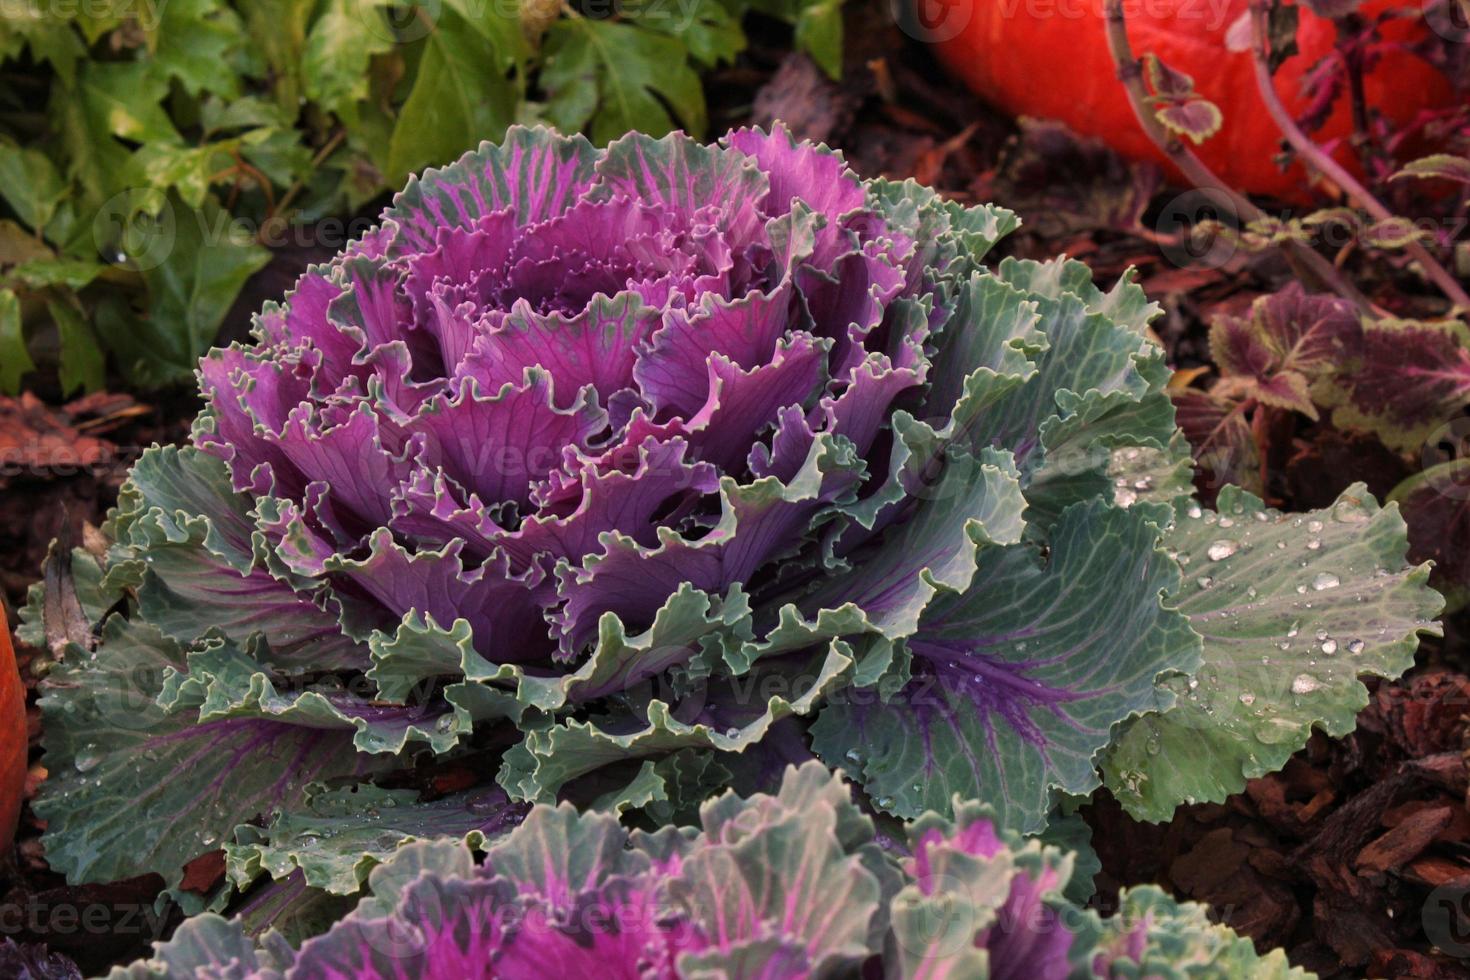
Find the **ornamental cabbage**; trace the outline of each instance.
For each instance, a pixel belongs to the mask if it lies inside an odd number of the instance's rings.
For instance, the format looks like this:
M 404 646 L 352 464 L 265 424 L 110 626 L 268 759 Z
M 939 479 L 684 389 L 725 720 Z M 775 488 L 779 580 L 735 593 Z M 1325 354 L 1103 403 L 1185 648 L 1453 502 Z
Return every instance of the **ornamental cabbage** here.
M 904 820 L 980 799 L 1008 831 L 1038 833 L 1058 803 L 1107 784 L 1134 814 L 1161 820 L 1183 799 L 1220 799 L 1301 747 L 1314 726 L 1342 733 L 1367 697 L 1358 675 L 1401 673 L 1440 606 L 1423 569 L 1406 566 L 1403 521 L 1356 486 L 1323 513 L 1284 516 L 1227 487 L 1213 512 L 1194 501 L 1161 351 L 1146 329 L 1158 309 L 1128 277 L 1104 293 L 1080 262 L 983 261 L 1017 219 L 1000 207 L 961 207 L 912 182 L 860 181 L 835 153 L 776 131 L 737 130 L 715 145 L 630 134 L 599 151 L 582 138 L 522 128 L 408 184 L 376 228 L 259 315 L 253 343 L 214 351 L 199 366 L 205 406 L 187 447 L 151 449 L 136 465 L 105 530 L 112 546 L 100 559 L 80 549 L 29 613 L 32 636 L 62 637 L 43 699 L 49 777 L 38 800 L 50 864 L 80 882 L 157 872 L 177 887 L 190 860 L 223 849 L 231 889 L 285 877 L 337 895 L 358 891 L 370 869 L 412 839 L 455 837 L 479 846 L 517 825 L 531 805 L 566 802 L 658 823 L 687 822 L 717 787 L 769 791 L 787 765 L 817 758 L 861 785 L 873 810 Z
M 369 875 L 370 896 L 328 931 L 294 948 L 277 933 L 252 938 L 241 921 L 203 914 L 184 923 L 151 959 L 113 970 L 109 980 L 227 976 L 241 980 L 326 980 L 330 978 L 452 980 L 606 976 L 622 978 L 872 976 L 916 978 L 1159 978 L 1220 977 L 1289 980 L 1307 975 L 1289 967 L 1280 949 L 1259 957 L 1249 940 L 1209 921 L 1200 905 L 1179 905 L 1152 886 L 1123 892 L 1116 914 L 1106 919 L 1067 901 L 1061 893 L 1073 872 L 1073 855 L 998 829 L 988 809 L 956 799 L 952 819 L 929 813 L 911 826 L 906 848 L 881 848 L 872 820 L 853 803 L 844 781 L 815 762 L 787 771 L 777 793 L 743 799 L 729 791 L 700 807 L 698 827 L 629 832 L 612 816 L 541 804 L 479 863 L 459 841 L 418 842 L 405 847 Z

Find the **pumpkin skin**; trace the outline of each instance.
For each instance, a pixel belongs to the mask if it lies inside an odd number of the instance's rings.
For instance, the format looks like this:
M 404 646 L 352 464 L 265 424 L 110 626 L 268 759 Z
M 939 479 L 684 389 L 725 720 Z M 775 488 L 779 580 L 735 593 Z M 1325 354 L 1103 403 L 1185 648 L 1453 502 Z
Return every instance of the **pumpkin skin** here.
M 1082 135 L 1100 138 L 1126 156 L 1162 163 L 1176 180 L 1183 179 L 1141 129 L 1118 78 L 1107 45 L 1102 0 L 913 0 L 914 33 L 934 42 L 941 61 L 982 97 L 1013 115 L 1058 119 Z M 1282 139 L 1259 97 L 1251 52 L 1228 50 L 1225 37 L 1232 24 L 1249 9 L 1249 0 L 1123 0 L 1134 54 L 1156 53 L 1169 67 L 1194 77 L 1196 92 L 1218 105 L 1225 117 L 1222 130 L 1199 146 L 1185 140 L 1212 170 L 1237 189 L 1295 200 L 1308 199 L 1306 170 L 1296 161 L 1284 172 L 1274 160 Z M 1399 46 L 1388 48 L 1364 82 L 1368 103 L 1398 124 L 1412 119 L 1423 109 L 1449 105 L 1455 97 L 1444 75 Z M 1300 92 L 1302 75 L 1334 46 L 1336 27 L 1298 3 L 1300 18 L 1297 40 L 1301 53 L 1287 60 L 1275 75 L 1276 90 L 1289 111 L 1298 116 L 1308 103 Z M 1351 107 L 1345 94 L 1338 98 L 1326 125 L 1312 135 L 1319 144 L 1352 134 Z M 1413 42 L 1426 32 L 1422 21 L 1392 20 L 1381 28 L 1386 41 Z M 1368 18 L 1390 9 L 1419 9 L 1419 0 L 1372 0 L 1360 8 Z M 1351 149 L 1342 141 L 1334 156 L 1353 167 Z
M 27 728 L 25 710 L 25 692 L 17 669 L 10 632 L 4 611 L 0 606 L 0 850 L 8 848 L 12 843 L 19 815 L 27 769 Z

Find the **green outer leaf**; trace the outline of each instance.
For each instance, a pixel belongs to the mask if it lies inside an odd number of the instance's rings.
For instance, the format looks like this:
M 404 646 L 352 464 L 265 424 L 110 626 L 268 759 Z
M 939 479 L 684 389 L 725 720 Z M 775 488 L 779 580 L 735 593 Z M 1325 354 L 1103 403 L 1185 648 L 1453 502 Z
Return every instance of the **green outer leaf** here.
M 304 727 L 225 721 L 202 726 L 191 709 L 170 714 L 154 702 L 168 673 L 185 667 L 183 650 L 152 627 L 112 617 L 104 627 L 100 643 L 93 654 L 71 645 L 48 677 L 40 703 L 45 721 L 46 764 L 50 773 L 33 806 L 47 823 L 46 846 L 49 864 L 73 881 L 108 881 L 157 871 L 170 886 L 182 881 L 184 864 L 217 846 L 233 828 L 279 806 L 289 809 L 300 799 L 304 780 L 359 776 L 376 765 L 353 750 L 350 735 Z
M 341 632 L 332 597 L 289 575 L 273 559 L 263 534 L 257 530 L 248 498 L 235 494 L 224 462 L 193 447 L 156 447 L 145 452 L 132 469 L 107 529 L 117 543 L 110 560 L 112 581 L 135 588 L 143 617 L 172 638 L 187 643 L 218 629 L 244 643 L 258 633 L 272 645 L 270 665 L 284 673 L 360 668 L 366 660 L 364 649 Z
M 352 744 L 359 752 L 380 755 L 398 755 L 412 743 L 425 743 L 436 755 L 450 751 L 472 728 L 472 718 L 463 711 L 435 713 L 421 707 L 404 709 L 382 720 L 365 699 L 325 686 L 281 694 L 261 664 L 269 662 L 270 654 L 262 641 L 245 652 L 223 641 L 187 654 L 187 671 L 167 670 L 156 702 L 171 713 L 183 709 L 194 709 L 199 726 L 230 719 L 257 719 L 280 722 L 326 732 L 353 732 Z
M 517 799 L 540 803 L 554 799 L 560 789 L 575 778 L 626 759 L 664 756 L 689 747 L 738 752 L 760 740 L 774 723 L 790 715 L 807 715 L 841 682 L 853 662 L 849 645 L 834 639 L 825 652 L 814 655 L 811 670 L 805 674 L 812 682 L 799 692 L 784 688 L 793 698 L 772 694 L 763 705 L 758 701 L 741 707 L 752 709 L 753 718 L 744 724 L 719 730 L 703 722 L 685 723 L 674 717 L 664 700 L 650 699 L 638 727 L 628 731 L 628 717 L 615 718 L 620 730 L 611 730 L 594 721 L 570 720 L 527 732 L 523 741 L 506 752 L 497 780 Z
M 1193 466 L 1189 443 L 1182 433 L 1176 433 L 1167 450 L 1133 447 L 1114 450 L 1108 472 L 1114 483 L 1113 502 L 1123 508 L 1139 505 L 1162 508 L 1160 522 L 1165 524 L 1172 514 L 1172 503 L 1178 497 L 1192 492 Z
M 30 358 L 26 343 L 18 298 L 11 289 L 0 289 L 0 393 L 15 395 L 20 389 L 21 379 L 29 372 L 35 369 L 35 364 Z
M 236 830 L 235 841 L 224 844 L 228 876 L 235 887 L 243 889 L 263 873 L 280 880 L 300 868 L 308 885 L 339 895 L 357 893 L 367 880 L 370 869 L 389 860 L 396 851 L 415 840 L 452 838 L 462 840 L 473 849 L 482 850 L 487 838 L 507 829 L 525 813 L 525 807 L 509 803 L 503 790 L 491 785 L 424 803 L 415 790 L 389 790 L 365 784 L 336 790 L 312 787 L 299 810 L 277 816 L 268 827 L 242 826 Z
M 1132 715 L 1171 704 L 1172 694 L 1155 680 L 1199 665 L 1199 639 L 1182 615 L 1162 605 L 1160 596 L 1179 587 L 1179 569 L 1157 546 L 1158 530 L 1148 517 L 1095 500 L 1065 510 L 1054 532 L 1049 560 L 1043 565 L 1037 550 L 1028 545 L 983 549 L 972 587 L 960 596 L 945 595 L 928 610 L 909 646 L 918 654 L 922 647 L 972 651 L 992 665 L 995 680 L 974 679 L 975 690 L 995 700 L 977 700 L 964 667 L 946 665 L 939 652 L 929 652 L 931 666 L 888 704 L 852 695 L 831 699 L 813 727 L 813 748 L 822 759 L 859 779 L 880 808 L 907 818 L 931 809 L 943 813 L 954 796 L 990 801 L 1007 827 L 1030 833 L 1043 827 L 1053 788 L 1081 795 L 1099 785 L 1092 758 L 1107 744 L 1112 726 Z M 1008 673 L 1016 684 L 999 686 Z
M 1429 567 L 1405 565 L 1406 531 L 1395 504 L 1381 509 L 1360 483 L 1346 490 L 1332 508 L 1291 516 L 1265 508 L 1258 498 L 1231 486 L 1220 492 L 1218 517 L 1186 499 L 1176 503 L 1175 524 L 1165 532 L 1165 544 L 1178 555 L 1186 580 L 1172 599 L 1204 638 L 1204 663 L 1190 680 L 1170 683 L 1179 698 L 1172 709 L 1128 722 L 1102 761 L 1107 785 L 1128 811 L 1143 820 L 1166 820 L 1181 802 L 1218 801 L 1243 788 L 1247 779 L 1279 768 L 1305 743 L 1314 726 L 1335 737 L 1351 731 L 1368 696 L 1359 675 L 1397 676 L 1413 664 L 1419 633 L 1437 634 L 1441 599 L 1428 585 Z

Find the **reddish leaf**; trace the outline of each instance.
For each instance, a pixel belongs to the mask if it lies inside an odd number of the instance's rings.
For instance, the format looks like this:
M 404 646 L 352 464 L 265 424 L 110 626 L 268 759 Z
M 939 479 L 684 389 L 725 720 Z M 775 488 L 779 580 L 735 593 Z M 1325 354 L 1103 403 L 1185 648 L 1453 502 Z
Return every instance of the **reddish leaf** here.
M 1461 606 L 1470 595 L 1470 459 L 1455 459 L 1431 467 L 1407 479 L 1392 492 L 1389 499 L 1398 503 L 1407 522 L 1411 561 L 1435 561 L 1431 583 L 1444 594 L 1451 609 Z
M 1197 144 L 1202 142 L 1219 131 L 1223 123 L 1222 113 L 1216 105 L 1208 100 L 1196 98 L 1186 101 L 1167 104 L 1157 109 L 1154 114 L 1162 124 L 1171 131 L 1187 136 Z
M 21 805 L 27 772 L 27 738 L 24 689 L 16 665 L 9 627 L 3 608 L 0 608 L 0 850 L 7 850 L 12 843 Z
M 1296 411 L 1314 420 L 1318 419 L 1318 413 L 1310 398 L 1308 380 L 1298 372 L 1287 370 L 1276 374 L 1267 379 L 1256 384 L 1254 390 L 1254 395 L 1261 403 L 1274 407 Z
M 1336 374 L 1336 383 L 1318 399 L 1337 408 L 1333 419 L 1340 427 L 1365 429 L 1375 432 L 1390 447 L 1406 451 L 1418 449 L 1434 427 L 1470 402 L 1470 354 L 1462 346 L 1462 324 L 1387 320 L 1371 323 L 1364 329 L 1360 346 L 1349 360 L 1350 367 Z
M 1211 350 L 1223 371 L 1233 374 L 1250 374 L 1262 380 L 1275 371 L 1289 370 L 1299 372 L 1312 382 L 1361 346 L 1362 326 L 1351 304 L 1337 296 L 1308 294 L 1299 284 L 1293 283 L 1277 293 L 1255 299 L 1248 317 L 1220 317 L 1211 327 Z
M 1411 219 L 1395 216 L 1375 223 L 1363 230 L 1361 237 L 1365 244 L 1378 248 L 1389 249 L 1402 248 L 1416 240 L 1427 238 L 1426 233 L 1420 230 Z
M 1463 157 L 1446 154 L 1438 154 L 1413 161 L 1394 174 L 1391 179 L 1413 178 L 1440 178 L 1470 184 L 1470 159 Z
M 1142 59 L 1149 87 L 1154 95 L 1171 100 L 1182 100 L 1194 95 L 1194 82 L 1190 76 L 1169 67 L 1162 60 L 1152 53 L 1146 53 Z
M 1208 499 L 1213 499 L 1214 492 L 1227 483 L 1235 483 L 1255 493 L 1261 493 L 1258 453 L 1247 418 L 1237 402 L 1194 389 L 1171 392 L 1176 410 L 1176 420 L 1191 444 L 1196 466 L 1196 484 Z

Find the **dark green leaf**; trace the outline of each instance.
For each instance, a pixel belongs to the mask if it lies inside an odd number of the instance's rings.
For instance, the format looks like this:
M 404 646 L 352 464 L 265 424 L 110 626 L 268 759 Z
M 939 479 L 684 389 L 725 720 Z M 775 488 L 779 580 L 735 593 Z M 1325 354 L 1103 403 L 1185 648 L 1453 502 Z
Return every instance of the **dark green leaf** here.
M 105 379 L 103 354 L 95 336 L 79 312 L 65 301 L 48 302 L 48 309 L 58 330 L 60 351 L 60 381 L 64 393 L 69 394 L 79 389 L 93 391 L 101 389 Z
M 445 10 L 423 43 L 424 49 L 412 90 L 401 109 L 388 150 L 389 183 L 397 185 L 411 172 L 453 160 L 485 138 L 500 136 L 515 118 L 516 89 L 499 66 L 503 63 L 494 46 L 453 11 Z
M 208 349 L 224 316 L 247 279 L 267 262 L 270 256 L 228 213 L 209 201 L 197 211 L 173 194 L 168 204 L 173 214 L 173 242 L 161 264 L 142 272 L 152 298 L 150 323 L 153 340 L 164 353 L 163 360 L 174 366 L 178 379 L 190 378 L 198 358 Z
M 66 187 L 59 172 L 49 159 L 38 150 L 0 144 L 0 193 L 22 222 L 39 234 L 43 230 L 53 215 L 57 205 L 66 194 Z
M 842 0 L 819 0 L 804 7 L 795 22 L 795 41 L 798 47 L 807 52 L 831 78 L 840 78 L 842 71 L 842 56 L 843 26 L 841 10 Z

